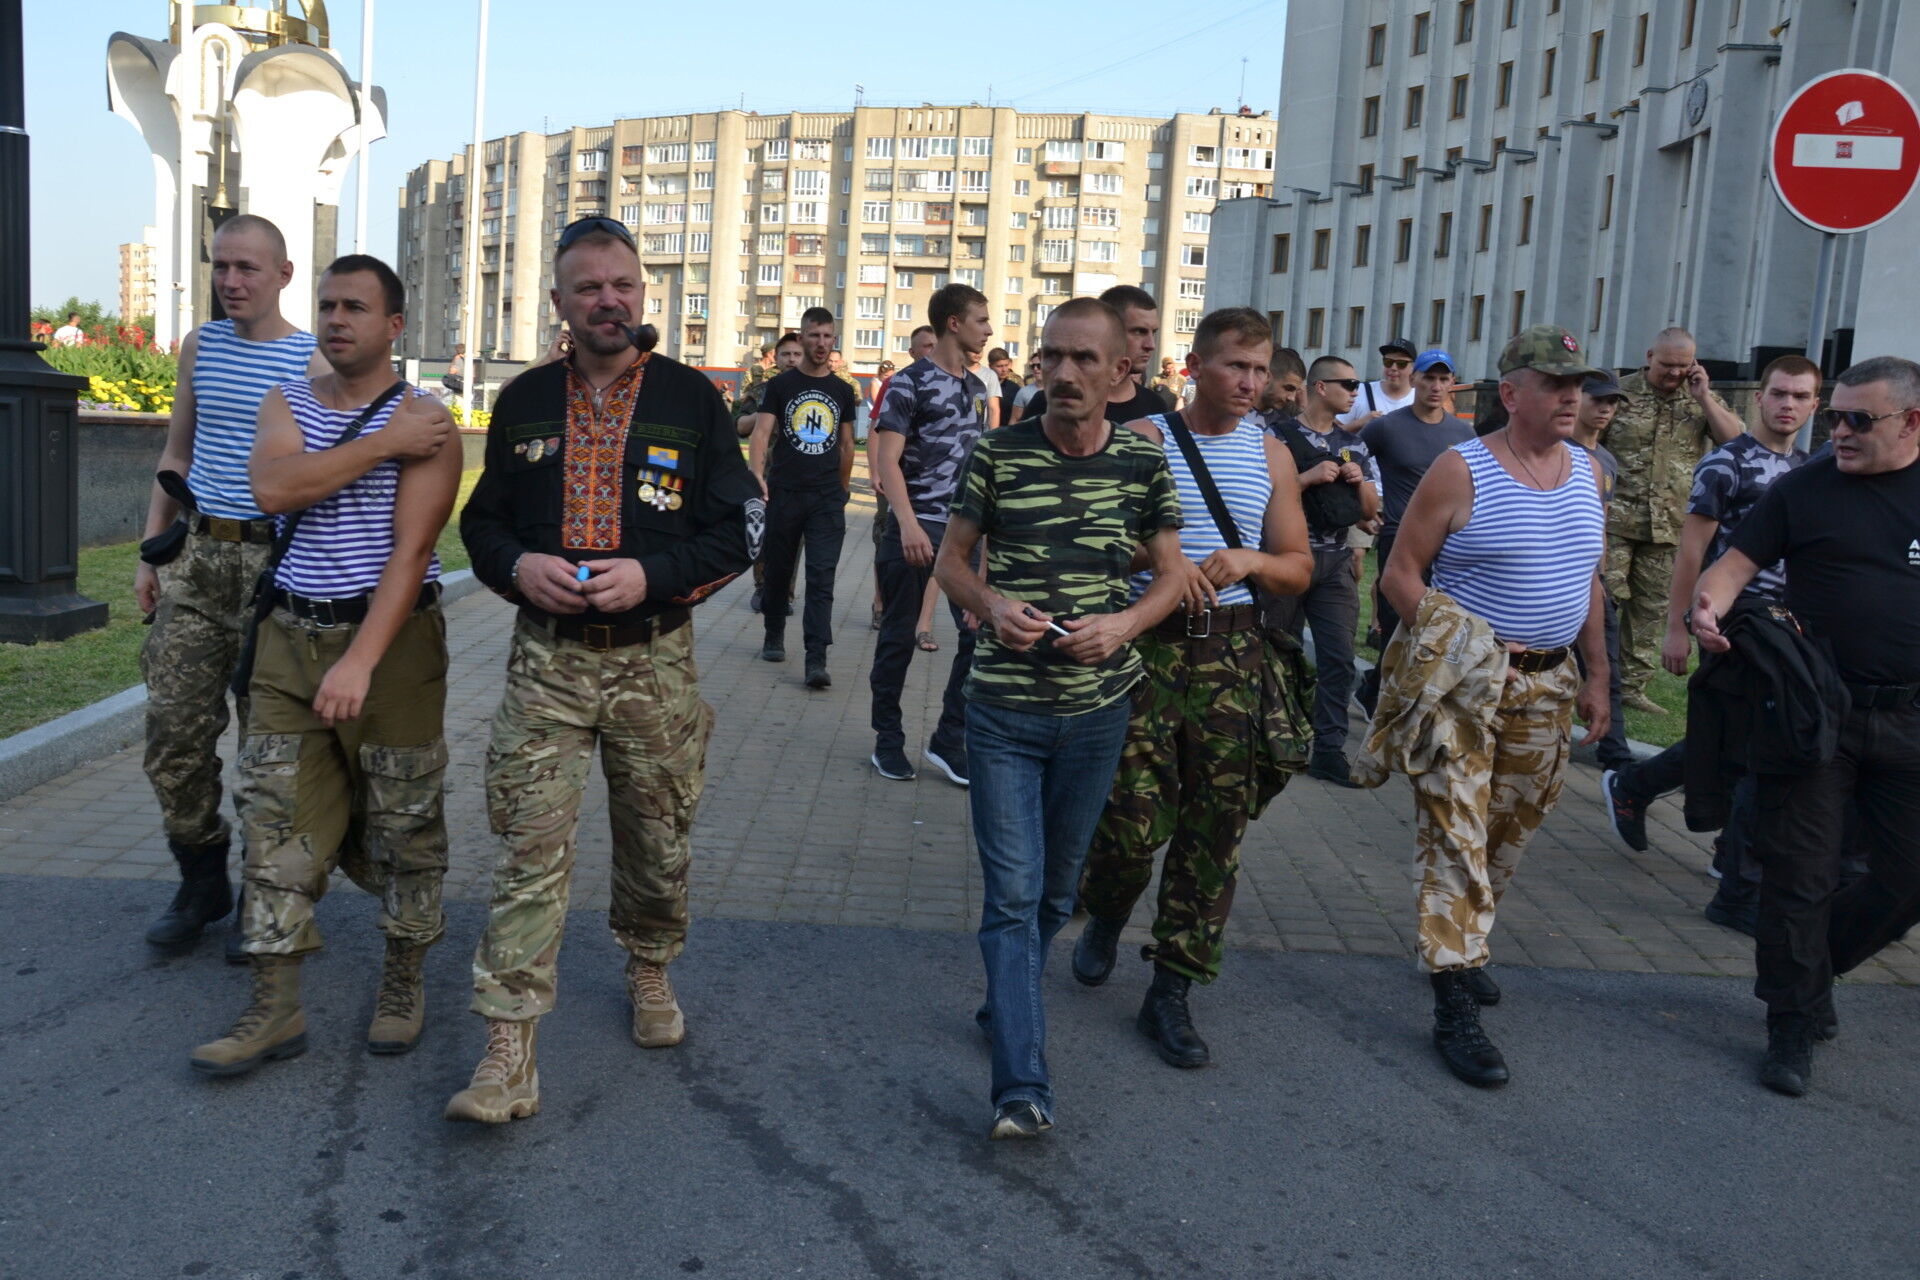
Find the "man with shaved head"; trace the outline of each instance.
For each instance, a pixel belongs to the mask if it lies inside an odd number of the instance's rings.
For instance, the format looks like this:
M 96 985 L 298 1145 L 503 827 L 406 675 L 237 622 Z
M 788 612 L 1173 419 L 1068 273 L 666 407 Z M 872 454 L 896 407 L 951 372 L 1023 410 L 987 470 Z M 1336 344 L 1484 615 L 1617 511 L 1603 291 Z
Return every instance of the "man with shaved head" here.
M 1711 388 L 1710 379 L 1697 360 L 1694 339 L 1686 329 L 1675 326 L 1659 332 L 1648 351 L 1646 368 L 1619 381 L 1624 404 L 1600 440 L 1618 461 L 1618 477 L 1608 516 L 1608 548 L 1605 569 L 1606 586 L 1620 611 L 1623 705 L 1655 715 L 1666 711 L 1646 694 L 1647 681 L 1660 664 L 1668 592 L 1695 466 L 1709 449 L 1729 442 L 1741 435 L 1745 424 Z

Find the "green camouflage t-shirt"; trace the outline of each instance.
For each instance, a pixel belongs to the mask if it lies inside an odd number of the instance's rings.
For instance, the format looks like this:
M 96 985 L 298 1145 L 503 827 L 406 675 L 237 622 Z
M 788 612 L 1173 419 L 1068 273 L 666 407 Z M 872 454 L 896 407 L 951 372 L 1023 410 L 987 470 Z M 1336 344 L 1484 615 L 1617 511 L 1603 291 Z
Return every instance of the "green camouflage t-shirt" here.
M 1113 426 L 1103 451 L 1080 459 L 1058 453 L 1035 419 L 981 435 L 968 459 L 951 515 L 978 524 L 986 538 L 986 578 L 991 589 L 1011 600 L 1029 602 L 1058 621 L 1124 609 L 1129 604 L 1129 568 L 1135 549 L 1159 530 L 1181 526 L 1176 491 L 1160 448 L 1132 432 Z M 1051 631 L 1026 653 L 1007 649 L 983 626 L 964 691 L 968 700 L 1032 714 L 1070 716 L 1095 710 L 1126 694 L 1141 673 L 1140 658 L 1126 645 L 1099 667 L 1076 662 L 1056 652 Z

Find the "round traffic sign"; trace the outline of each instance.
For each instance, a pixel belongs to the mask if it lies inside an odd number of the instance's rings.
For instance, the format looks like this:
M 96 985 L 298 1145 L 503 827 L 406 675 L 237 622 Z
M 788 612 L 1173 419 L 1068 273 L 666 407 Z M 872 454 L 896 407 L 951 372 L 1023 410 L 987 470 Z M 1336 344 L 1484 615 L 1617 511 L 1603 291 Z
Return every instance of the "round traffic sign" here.
M 1908 94 L 1897 83 L 1871 70 L 1851 69 L 1824 74 L 1800 88 L 1780 112 L 1771 137 L 1769 171 L 1776 192 L 1791 213 L 1810 226 L 1833 234 L 1863 231 L 1889 218 L 1910 195 L 1920 174 L 1920 115 Z

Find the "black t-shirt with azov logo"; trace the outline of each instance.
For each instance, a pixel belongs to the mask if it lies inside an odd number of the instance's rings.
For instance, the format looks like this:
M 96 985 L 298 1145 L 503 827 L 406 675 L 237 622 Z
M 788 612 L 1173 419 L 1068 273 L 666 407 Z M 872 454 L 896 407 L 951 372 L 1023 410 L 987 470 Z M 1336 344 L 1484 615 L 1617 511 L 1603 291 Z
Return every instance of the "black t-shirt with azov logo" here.
M 1861 684 L 1890 685 L 1920 683 L 1920 462 L 1895 471 L 1869 475 L 1842 474 L 1831 455 L 1817 458 L 1775 481 L 1732 535 L 1730 546 L 1761 566 L 1785 560 L 1787 606 L 1811 633 L 1829 642 L 1842 680 Z
M 793 368 L 768 380 L 759 411 L 773 415 L 774 423 L 767 463 L 768 488 L 809 489 L 832 487 L 841 485 L 841 465 L 838 451 L 841 423 L 852 424 L 857 408 L 854 391 L 844 380 L 831 374 L 815 377 Z

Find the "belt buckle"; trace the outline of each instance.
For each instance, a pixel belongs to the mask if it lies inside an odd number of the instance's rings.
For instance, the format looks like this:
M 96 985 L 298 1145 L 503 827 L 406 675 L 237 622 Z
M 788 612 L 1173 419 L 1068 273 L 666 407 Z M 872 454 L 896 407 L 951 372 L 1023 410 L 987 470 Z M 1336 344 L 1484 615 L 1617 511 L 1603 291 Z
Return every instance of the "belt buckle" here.
M 228 541 L 238 541 L 242 539 L 241 522 L 232 518 L 208 517 L 208 533 L 217 540 Z
M 614 647 L 613 628 L 610 624 L 583 624 L 581 642 L 590 648 L 600 652 L 610 651 Z M 601 633 L 601 639 L 597 640 L 593 637 L 595 632 Z
M 318 629 L 333 629 L 339 625 L 334 607 L 335 601 L 331 599 L 304 598 L 307 606 L 308 620 Z M 325 618 L 320 617 L 324 606 Z
M 1205 608 L 1196 613 L 1192 612 L 1185 613 L 1184 628 L 1185 638 L 1195 639 L 1212 637 L 1213 609 Z M 1205 630 L 1197 632 L 1192 628 L 1196 617 L 1204 619 Z

